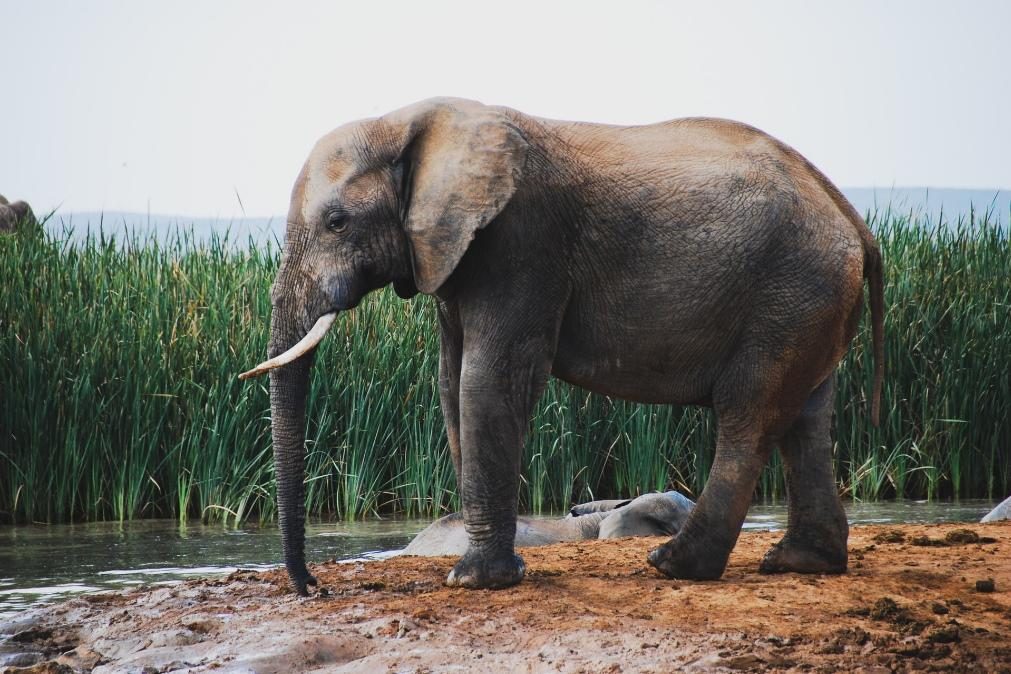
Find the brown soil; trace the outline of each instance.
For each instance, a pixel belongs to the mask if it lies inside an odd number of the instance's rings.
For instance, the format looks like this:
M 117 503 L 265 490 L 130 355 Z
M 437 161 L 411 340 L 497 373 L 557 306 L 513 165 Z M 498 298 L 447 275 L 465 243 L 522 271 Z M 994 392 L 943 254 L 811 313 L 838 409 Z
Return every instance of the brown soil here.
M 229 577 L 78 599 L 39 612 L 33 625 L 17 637 L 25 648 L 63 654 L 58 663 L 84 671 L 427 672 L 507 672 L 834 671 L 1011 671 L 1011 523 L 984 525 L 854 527 L 850 539 L 850 572 L 843 576 L 759 575 L 756 570 L 762 554 L 779 536 L 773 533 L 743 533 L 722 580 L 714 582 L 671 581 L 656 574 L 643 559 L 659 539 L 630 539 L 573 543 L 524 550 L 528 577 L 519 587 L 498 591 L 466 591 L 441 584 L 453 561 L 447 558 L 396 558 L 383 561 L 315 566 L 323 591 L 306 601 L 289 593 L 282 572 L 236 572 Z M 67 671 L 51 661 L 46 671 Z

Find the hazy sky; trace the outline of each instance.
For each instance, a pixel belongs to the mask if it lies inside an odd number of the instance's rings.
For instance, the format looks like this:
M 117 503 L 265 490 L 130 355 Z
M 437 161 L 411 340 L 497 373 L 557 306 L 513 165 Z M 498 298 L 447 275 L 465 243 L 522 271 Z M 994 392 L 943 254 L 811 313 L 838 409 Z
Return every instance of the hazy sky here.
M 0 194 L 29 200 L 37 211 L 132 210 L 227 217 L 241 215 L 237 191 L 249 216 L 285 213 L 291 184 L 314 140 L 335 126 L 439 94 L 469 97 L 543 116 L 630 124 L 690 115 L 722 116 L 750 122 L 795 146 L 841 186 L 1011 187 L 1011 60 L 1008 44 L 1011 2 L 720 2 L 548 1 L 167 2 L 0 0 Z

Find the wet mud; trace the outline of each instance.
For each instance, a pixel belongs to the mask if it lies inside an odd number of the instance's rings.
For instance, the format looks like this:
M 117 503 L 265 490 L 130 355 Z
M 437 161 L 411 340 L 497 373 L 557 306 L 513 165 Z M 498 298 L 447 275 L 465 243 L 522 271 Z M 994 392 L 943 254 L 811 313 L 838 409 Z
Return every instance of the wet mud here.
M 937 671 L 1011 672 L 1011 522 L 984 525 L 853 526 L 850 538 L 850 571 L 843 576 L 759 575 L 759 559 L 779 533 L 743 533 L 722 580 L 710 582 L 675 581 L 660 576 L 645 563 L 645 553 L 663 539 L 628 539 L 576 542 L 524 550 L 528 574 L 521 586 L 499 591 L 467 591 L 442 585 L 453 559 L 404 557 L 361 563 L 325 563 L 313 566 L 322 588 L 308 600 L 290 594 L 282 571 L 239 571 L 228 576 L 121 593 L 87 596 L 27 613 L 7 627 L 6 658 L 19 657 L 6 671 L 65 672 L 507 672 L 834 671 L 890 672 Z

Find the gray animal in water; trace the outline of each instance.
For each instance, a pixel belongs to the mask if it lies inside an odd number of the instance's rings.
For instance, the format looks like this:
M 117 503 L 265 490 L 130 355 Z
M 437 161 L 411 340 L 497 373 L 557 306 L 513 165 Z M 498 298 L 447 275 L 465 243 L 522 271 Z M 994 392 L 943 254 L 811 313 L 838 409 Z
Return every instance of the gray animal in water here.
M 1005 520 L 1011 520 L 1011 496 L 1010 496 L 999 504 L 991 511 L 981 519 L 981 523 L 987 523 Z
M 515 547 L 530 547 L 577 540 L 618 538 L 633 536 L 673 536 L 680 532 L 695 503 L 675 490 L 664 493 L 651 493 L 628 500 L 611 500 L 595 501 L 574 506 L 566 517 L 557 519 L 518 518 L 515 539 Z M 463 519 L 459 512 L 438 519 L 417 535 L 405 549 L 402 554 L 422 556 L 443 556 L 464 554 L 468 545 L 468 538 Z
M 11 203 L 2 195 L 0 195 L 0 232 L 8 231 L 12 231 L 20 224 L 28 223 L 33 225 L 36 221 L 33 211 L 27 203 L 23 201 L 16 201 Z

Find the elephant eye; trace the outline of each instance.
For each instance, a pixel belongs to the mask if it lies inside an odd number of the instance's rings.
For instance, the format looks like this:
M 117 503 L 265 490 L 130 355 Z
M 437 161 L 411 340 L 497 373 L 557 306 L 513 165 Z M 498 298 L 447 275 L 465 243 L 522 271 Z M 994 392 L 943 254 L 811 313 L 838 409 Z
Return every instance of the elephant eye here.
M 337 232 L 342 231 L 347 227 L 348 221 L 348 213 L 343 210 L 335 210 L 329 212 L 326 216 L 326 227 L 331 231 Z

